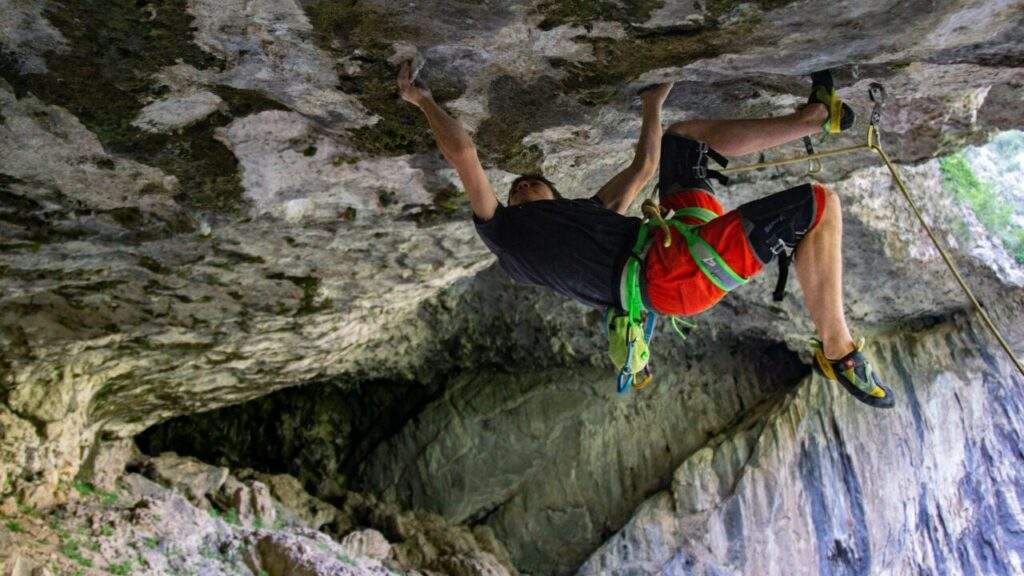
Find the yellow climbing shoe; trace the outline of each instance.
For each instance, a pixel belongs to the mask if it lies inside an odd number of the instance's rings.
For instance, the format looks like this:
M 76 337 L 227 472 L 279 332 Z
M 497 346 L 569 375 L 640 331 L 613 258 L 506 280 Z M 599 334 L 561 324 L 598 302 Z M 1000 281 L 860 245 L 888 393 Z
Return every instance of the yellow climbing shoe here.
M 828 359 L 824 354 L 822 342 L 818 338 L 813 338 L 810 343 L 814 356 L 814 366 L 816 371 L 827 379 L 839 382 L 849 393 L 862 402 L 876 408 L 893 408 L 894 400 L 891 390 L 886 387 L 870 363 L 861 351 L 864 346 L 864 338 L 860 339 L 852 352 L 837 360 Z

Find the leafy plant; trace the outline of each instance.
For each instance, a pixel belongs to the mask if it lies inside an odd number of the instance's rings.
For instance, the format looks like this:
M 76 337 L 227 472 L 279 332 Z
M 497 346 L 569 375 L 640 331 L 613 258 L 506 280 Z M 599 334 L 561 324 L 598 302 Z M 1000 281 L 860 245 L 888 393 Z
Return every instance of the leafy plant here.
M 994 236 L 1000 239 L 1006 248 L 1020 263 L 1024 264 L 1024 228 L 1013 221 L 1014 210 L 1011 204 L 999 196 L 992 185 L 977 178 L 965 156 L 961 152 L 940 159 L 940 166 L 947 189 L 951 190 L 959 201 L 970 208 L 984 227 Z
M 10 520 L 5 523 L 5 527 L 12 533 L 21 533 L 25 532 L 24 528 L 16 520 Z

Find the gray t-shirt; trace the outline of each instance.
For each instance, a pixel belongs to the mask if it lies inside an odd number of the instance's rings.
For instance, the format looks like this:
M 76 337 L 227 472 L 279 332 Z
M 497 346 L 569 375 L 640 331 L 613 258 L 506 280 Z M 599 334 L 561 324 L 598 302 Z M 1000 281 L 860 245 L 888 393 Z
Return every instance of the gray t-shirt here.
M 493 218 L 485 222 L 474 217 L 477 231 L 487 246 L 497 257 L 501 266 L 513 280 L 522 283 L 549 287 L 558 293 L 598 308 L 619 307 L 619 281 L 622 268 L 635 241 L 641 222 L 640 218 L 623 216 L 603 206 L 596 197 L 582 199 L 563 199 L 534 201 L 510 207 L 499 204 Z

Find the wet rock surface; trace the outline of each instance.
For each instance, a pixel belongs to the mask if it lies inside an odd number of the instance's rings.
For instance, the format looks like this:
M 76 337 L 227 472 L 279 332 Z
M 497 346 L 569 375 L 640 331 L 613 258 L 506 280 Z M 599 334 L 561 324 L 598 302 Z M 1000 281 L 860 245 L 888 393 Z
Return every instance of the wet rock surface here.
M 418 51 L 425 80 L 439 100 L 472 131 L 499 196 L 517 172 L 541 171 L 571 198 L 589 195 L 630 160 L 640 122 L 634 90 L 652 81 L 676 80 L 663 120 L 781 114 L 806 100 L 807 72 L 833 66 L 844 98 L 861 113 L 855 130 L 817 145 L 826 149 L 860 142 L 868 109 L 867 85 L 883 81 L 891 95 L 882 116 L 883 143 L 902 167 L 926 217 L 1019 350 L 1024 275 L 1011 232 L 1022 211 L 984 211 L 950 191 L 940 157 L 1022 125 L 1024 12 L 1014 2 L 859 2 L 824 8 L 805 2 L 348 2 L 0 0 L 0 498 L 7 512 L 63 505 L 76 478 L 108 491 L 135 458 L 131 438 L 154 424 L 255 400 L 148 432 L 143 446 L 180 448 L 206 462 L 178 485 L 180 504 L 229 507 L 252 522 L 271 514 L 267 498 L 295 500 L 293 516 L 340 539 L 360 528 L 346 510 L 362 510 L 380 534 L 353 532 L 350 547 L 410 565 L 447 573 L 614 571 L 779 572 L 787 555 L 760 534 L 813 533 L 798 546 L 808 572 L 982 573 L 1016 568 L 1015 512 L 993 512 L 1022 481 L 1008 472 L 971 484 L 961 470 L 1012 468 L 1016 454 L 963 428 L 932 438 L 921 398 L 955 414 L 963 408 L 931 389 L 951 377 L 989 394 L 956 396 L 987 415 L 982 423 L 1001 439 L 1019 437 L 1020 423 L 1010 416 L 1020 388 L 996 354 L 977 364 L 983 337 L 924 335 L 911 360 L 899 355 L 924 327 L 939 335 L 967 304 L 876 160 L 867 155 L 833 158 L 817 176 L 843 197 L 847 312 L 858 332 L 877 336 L 881 368 L 907 394 L 893 418 L 914 423 L 898 449 L 868 450 L 848 438 L 875 438 L 865 427 L 877 417 L 829 391 L 796 359 L 811 328 L 795 285 L 781 304 L 769 300 L 774 271 L 763 275 L 701 318 L 696 335 L 680 350 L 662 328 L 655 359 L 660 384 L 643 395 L 613 397 L 597 312 L 507 280 L 475 234 L 455 175 L 436 151 L 422 117 L 394 95 L 394 63 Z M 318 535 L 300 541 L 260 536 L 251 557 L 270 565 L 291 557 L 295 570 L 351 570 L 318 552 Z M 805 165 L 740 174 L 720 195 L 729 207 L 805 181 Z M 900 502 L 868 498 L 880 469 L 925 475 L 931 490 L 907 485 Z M 784 488 L 787 519 L 765 513 L 752 496 Z M 778 484 L 748 481 L 754 460 Z M 990 198 L 1020 202 L 1012 184 Z M 977 534 L 992 531 L 994 545 L 983 553 Z M 14 570 L 33 571 L 26 557 L 9 558 Z M 764 430 L 778 431 L 771 451 L 763 444 Z M 768 152 L 769 159 L 801 151 L 795 146 Z M 153 464 L 152 475 L 175 474 L 172 467 Z M 258 471 L 223 475 L 217 466 Z

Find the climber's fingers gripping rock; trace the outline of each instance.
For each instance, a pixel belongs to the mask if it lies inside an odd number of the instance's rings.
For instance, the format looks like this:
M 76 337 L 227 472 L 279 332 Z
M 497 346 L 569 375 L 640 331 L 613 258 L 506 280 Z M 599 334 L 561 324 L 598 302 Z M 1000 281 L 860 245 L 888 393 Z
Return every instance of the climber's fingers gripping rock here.
M 400 65 L 397 81 L 400 95 L 402 99 L 414 105 L 419 106 L 423 101 L 431 98 L 431 92 L 426 88 L 417 84 L 412 76 L 412 67 L 410 61 L 405 61 Z

